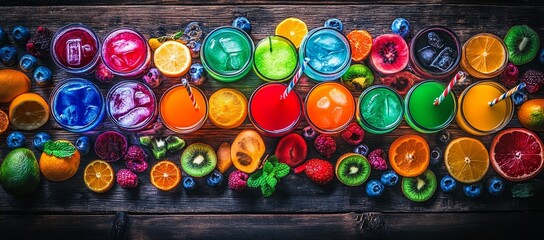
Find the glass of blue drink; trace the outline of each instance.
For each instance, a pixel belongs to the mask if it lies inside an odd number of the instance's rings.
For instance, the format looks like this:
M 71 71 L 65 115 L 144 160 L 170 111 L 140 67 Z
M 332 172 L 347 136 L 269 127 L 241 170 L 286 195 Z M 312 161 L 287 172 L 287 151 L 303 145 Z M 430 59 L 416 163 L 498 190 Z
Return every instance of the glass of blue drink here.
M 340 78 L 349 68 L 351 61 L 351 54 L 350 45 L 346 37 L 339 31 L 333 28 L 322 27 L 311 30 L 305 37 L 299 49 L 299 56 L 301 64 L 307 57 L 309 60 L 308 65 L 303 72 L 309 77 L 317 81 L 331 81 Z
M 104 98 L 98 87 L 90 81 L 82 78 L 69 78 L 58 84 L 53 90 L 50 97 L 51 114 L 57 123 L 63 128 L 72 132 L 82 132 L 91 130 L 100 124 L 105 114 L 105 109 Z

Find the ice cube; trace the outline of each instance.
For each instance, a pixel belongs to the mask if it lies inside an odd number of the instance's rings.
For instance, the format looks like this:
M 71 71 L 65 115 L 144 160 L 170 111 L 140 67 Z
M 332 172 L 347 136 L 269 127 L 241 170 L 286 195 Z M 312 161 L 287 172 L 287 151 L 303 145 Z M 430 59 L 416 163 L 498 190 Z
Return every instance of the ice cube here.
M 84 114 L 83 124 L 85 125 L 89 124 L 95 120 L 98 116 L 100 111 L 100 107 L 94 105 L 90 105 L 86 107 Z
M 329 95 L 333 102 L 334 102 L 339 105 L 343 106 L 346 105 L 348 100 L 346 95 L 342 92 L 336 88 L 334 88 L 329 91 Z
M 443 71 L 447 71 L 453 64 L 454 60 L 456 56 L 456 51 L 454 50 L 450 47 L 447 47 L 443 49 L 433 61 L 430 66 L 437 68 Z
M 227 63 L 226 63 L 229 56 L 228 55 L 223 49 L 216 39 L 212 39 L 210 42 L 210 53 L 205 55 L 210 57 L 210 61 L 214 62 L 216 66 L 224 66 L 221 68 L 217 70 L 223 70 L 221 71 L 227 70 Z
M 115 55 L 111 55 L 110 58 L 110 62 L 117 68 L 123 68 L 127 65 L 125 64 L 123 59 Z
M 96 91 L 92 88 L 90 87 L 86 87 L 84 91 L 83 102 L 86 105 L 88 105 L 95 102 L 98 102 L 98 95 Z
M 308 64 L 314 69 L 321 72 L 322 71 L 324 67 L 322 63 L 317 57 L 309 56 L 310 58 L 310 60 Z
M 429 45 L 430 45 L 438 49 L 442 48 L 444 46 L 444 42 L 437 33 L 433 32 L 429 32 L 427 36 L 428 37 L 428 41 Z
M 343 108 L 338 106 L 332 109 L 334 110 L 331 111 L 332 117 L 333 115 L 333 120 L 335 124 L 338 124 L 342 116 Z
M 94 47 L 88 44 L 84 44 L 86 45 L 81 46 L 82 55 L 86 57 L 90 57 L 93 56 L 94 52 Z
M 243 49 L 240 43 L 237 41 L 230 38 L 221 38 L 219 41 L 219 42 L 223 49 L 226 53 L 234 53 L 241 52 Z
M 120 88 L 115 91 L 109 104 L 110 104 L 110 110 L 112 114 L 112 115 L 116 116 L 124 114 L 131 110 L 135 107 L 134 90 L 135 89 L 130 88 L 122 87 L 124 88 Z
M 335 35 L 331 34 L 322 34 L 314 41 L 314 45 L 315 44 L 330 52 L 338 51 L 343 49 L 342 44 L 342 42 Z
M 81 41 L 80 37 L 75 39 L 70 39 L 66 41 L 66 60 L 68 65 L 73 66 L 77 66 L 80 64 L 81 56 Z
M 131 111 L 124 115 L 118 118 L 118 120 L 122 126 L 133 126 L 138 124 L 145 120 L 147 117 L 151 115 L 149 109 L 144 107 L 138 107 L 131 110 Z
M 325 96 L 320 99 L 319 99 L 317 103 L 317 107 L 321 109 L 328 109 L 330 105 L 330 101 L 328 97 Z
M 141 106 L 151 102 L 151 99 L 149 95 L 144 93 L 140 91 L 136 91 L 134 95 L 135 101 L 138 106 Z
M 112 41 L 112 46 L 114 55 L 122 55 L 133 52 L 139 47 L 139 44 L 137 42 L 129 40 L 124 39 L 120 39 L 113 42 Z
M 420 62 L 422 62 L 424 65 L 429 66 L 429 65 L 435 56 L 436 54 L 436 50 L 431 46 L 427 46 L 422 48 L 417 52 L 417 56 Z
M 241 69 L 242 65 L 243 65 L 242 56 L 240 53 L 230 53 L 227 60 L 226 65 L 227 69 L 232 70 L 237 70 Z
M 77 123 L 78 119 L 78 113 L 77 108 L 75 105 L 71 105 L 63 109 L 61 115 L 59 116 L 62 123 L 66 124 L 67 125 L 74 125 Z
M 325 72 L 333 72 L 338 69 L 343 62 L 344 57 L 344 53 L 340 52 L 331 52 L 328 56 L 327 55 L 323 64 L 324 66 L 322 70 L 320 71 Z

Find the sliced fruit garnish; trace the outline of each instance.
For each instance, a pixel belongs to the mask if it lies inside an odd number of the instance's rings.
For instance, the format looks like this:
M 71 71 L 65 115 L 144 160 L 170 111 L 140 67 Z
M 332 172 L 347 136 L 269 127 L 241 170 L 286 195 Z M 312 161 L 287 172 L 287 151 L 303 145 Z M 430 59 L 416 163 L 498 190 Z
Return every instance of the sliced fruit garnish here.
M 404 177 L 402 180 L 401 187 L 404 195 L 410 200 L 416 202 L 421 202 L 429 200 L 434 194 L 437 188 L 437 182 L 435 174 L 430 170 L 425 170 L 422 174 L 415 177 Z
M 0 110 L 0 135 L 6 131 L 9 125 L 9 121 L 8 116 L 4 111 Z
M 511 128 L 500 131 L 494 138 L 490 148 L 490 160 L 493 167 L 496 172 L 503 177 L 511 181 L 522 181 L 530 179 L 538 175 L 544 167 L 544 152 L 543 144 L 539 136 L 529 130 L 522 128 Z
M 285 163 L 291 167 L 295 167 L 301 164 L 306 160 L 307 154 L 307 146 L 306 142 L 302 136 L 296 133 L 291 133 L 281 138 L 277 145 L 276 149 L 275 154 L 278 157 L 279 161 Z
M 84 171 L 84 180 L 85 184 L 90 190 L 98 193 L 102 193 L 108 191 L 113 185 L 115 180 L 115 176 L 114 171 L 110 164 L 102 160 L 94 160 L 87 165 Z
M 339 158 L 336 164 L 335 170 L 338 180 L 344 184 L 348 186 L 359 186 L 363 184 L 367 180 L 370 175 L 371 171 L 371 166 L 367 159 L 362 155 L 354 153 L 346 153 Z
M 291 41 L 298 49 L 303 39 L 306 35 L 308 33 L 308 29 L 305 23 L 301 20 L 297 18 L 286 18 L 276 26 L 275 34 L 285 37 Z
M 427 141 L 421 136 L 413 134 L 407 134 L 409 135 L 404 135 L 396 139 L 391 145 L 389 149 L 389 161 L 392 168 L 400 175 L 406 177 L 414 177 L 423 173 L 428 167 L 430 160 L 430 150 Z
M 49 107 L 47 103 L 40 95 L 33 93 L 25 93 L 16 97 L 11 103 L 9 107 L 9 119 L 12 125 L 18 129 L 27 130 L 33 130 L 38 128 L 44 125 L 48 121 L 49 117 Z
M 409 51 L 408 46 L 406 42 L 400 35 L 394 34 L 386 34 L 378 36 L 374 39 L 373 44 L 371 49 L 370 62 L 374 67 L 377 72 L 384 74 L 391 74 L 396 73 L 402 70 L 407 66 L 409 59 Z
M 499 38 L 494 37 L 490 35 L 481 35 L 473 38 L 466 43 L 465 50 L 465 57 L 468 61 L 471 67 L 479 72 L 487 74 L 488 73 L 492 73 L 496 71 L 504 64 L 506 56 L 506 51 L 503 44 Z
M 368 31 L 364 30 L 354 30 L 349 33 L 346 36 L 350 44 L 352 56 L 351 56 L 353 61 L 361 61 L 365 59 L 369 54 L 371 50 L 372 46 L 372 40 L 373 40 L 371 35 Z
M 222 88 L 217 91 L 210 96 L 209 103 L 209 117 L 211 122 L 218 127 L 226 129 L 229 129 L 237 127 L 243 123 L 247 115 L 247 103 L 248 101 L 244 94 L 237 90 L 228 88 Z
M 233 164 L 237 169 L 241 171 L 249 174 L 255 172 L 260 165 L 261 165 L 262 159 L 261 159 L 265 151 L 265 144 L 261 136 L 254 130 L 246 129 L 239 133 L 233 142 L 231 148 L 231 156 Z
M 192 60 L 191 54 L 189 48 L 185 45 L 179 42 L 175 41 L 167 41 L 161 45 L 155 50 L 154 55 L 154 63 L 157 69 L 164 75 L 168 77 L 179 77 L 185 74 L 189 70 Z
M 450 175 L 458 181 L 467 184 L 475 183 L 481 180 L 487 172 L 489 165 L 489 155 L 487 150 L 483 143 L 476 139 L 467 137 L 462 137 L 454 140 L 449 143 L 445 151 L 444 158 L 445 165 Z
M 163 160 L 155 164 L 152 168 L 150 174 L 150 178 L 152 185 L 159 189 L 164 191 L 168 191 L 173 189 L 180 183 L 181 179 L 181 171 L 179 167 L 171 161 L 167 160 Z

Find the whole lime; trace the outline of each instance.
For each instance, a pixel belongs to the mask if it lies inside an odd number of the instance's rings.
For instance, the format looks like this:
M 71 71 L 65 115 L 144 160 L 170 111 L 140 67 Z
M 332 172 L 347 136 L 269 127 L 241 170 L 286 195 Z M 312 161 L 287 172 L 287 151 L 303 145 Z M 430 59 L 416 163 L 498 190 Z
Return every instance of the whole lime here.
M 26 148 L 18 148 L 13 150 L 5 157 L 0 166 L 0 183 L 7 192 L 15 196 L 23 196 L 28 194 L 35 190 L 39 186 L 40 180 L 40 173 L 38 163 L 34 154 L 32 151 Z
M 517 113 L 519 122 L 526 128 L 530 130 L 537 131 L 544 131 L 544 99 L 530 99 L 521 105 Z

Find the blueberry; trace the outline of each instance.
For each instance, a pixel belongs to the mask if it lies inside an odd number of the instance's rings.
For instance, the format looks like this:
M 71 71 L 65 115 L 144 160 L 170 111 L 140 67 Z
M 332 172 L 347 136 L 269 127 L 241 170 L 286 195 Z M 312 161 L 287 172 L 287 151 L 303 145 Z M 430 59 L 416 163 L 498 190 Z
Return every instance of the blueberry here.
M 212 173 L 207 176 L 207 182 L 208 186 L 212 187 L 216 187 L 220 185 L 223 180 L 223 176 L 218 170 L 214 170 Z
M 451 134 L 448 130 L 441 130 L 436 137 L 438 142 L 444 145 L 446 145 L 450 142 Z
M 494 176 L 490 178 L 489 178 L 487 182 L 487 189 L 490 194 L 494 196 L 498 196 L 501 195 L 504 190 L 505 186 L 504 187 L 504 182 L 501 178 Z
M 305 126 L 307 127 L 303 128 L 303 137 L 304 137 L 306 141 L 310 141 L 310 142 L 314 141 L 317 136 L 317 132 L 310 126 Z
M 85 155 L 89 153 L 90 149 L 91 142 L 89 137 L 87 136 L 81 136 L 76 140 L 75 144 L 76 148 L 77 148 L 81 155 Z
M 15 26 L 12 31 L 12 35 L 14 40 L 17 44 L 25 44 L 27 43 L 31 36 L 31 34 L 28 28 L 20 25 L 16 26 Z
M 343 25 L 341 21 L 339 19 L 335 18 L 330 18 L 332 19 L 329 19 L 325 22 L 324 27 L 327 27 L 336 29 L 340 31 L 343 31 Z
M 385 187 L 383 183 L 377 180 L 371 180 L 367 183 L 366 188 L 366 193 L 367 193 L 369 197 L 378 197 L 382 195 L 384 195 L 383 194 Z
M 8 43 L 8 35 L 6 31 L 1 27 L 0 28 L 0 46 L 2 46 Z
M 1 61 L 4 65 L 8 66 L 12 66 L 16 64 L 18 56 L 18 52 L 17 51 L 14 47 L 10 46 L 5 46 L 1 48 L 0 49 L 0 55 Z
M 540 63 L 544 65 L 544 48 L 542 48 L 539 55 L 539 59 Z
M 25 144 L 26 137 L 19 131 L 13 131 L 7 136 L 6 141 L 8 147 L 12 149 L 17 148 L 23 147 Z
M 453 192 L 456 188 L 457 181 L 449 175 L 445 175 L 441 180 L 440 182 L 440 186 L 443 192 L 445 193 L 449 193 Z
M 527 101 L 528 99 L 528 93 L 526 88 L 524 88 L 519 91 L 515 92 L 511 95 L 512 101 L 513 101 L 515 105 L 520 105 Z
M 187 43 L 187 47 L 190 49 L 191 55 L 194 58 L 198 58 L 200 57 L 200 53 L 202 45 L 203 44 L 199 41 L 189 41 L 191 42 Z
M 142 78 L 142 79 L 149 87 L 154 88 L 158 87 L 162 83 L 163 79 L 162 75 L 158 69 L 156 68 L 151 68 Z
M 38 150 L 43 151 L 43 149 L 45 142 L 46 142 L 52 139 L 52 138 L 48 133 L 44 132 L 39 132 L 35 134 L 33 138 L 33 147 Z
M 207 75 L 207 73 L 201 63 L 195 63 L 191 65 L 189 71 L 189 79 L 190 83 L 195 84 L 193 85 L 199 86 L 203 84 L 206 79 Z
M 362 155 L 366 157 L 370 151 L 368 146 L 366 144 L 362 143 L 354 147 L 353 152 L 357 153 L 358 154 Z
M 35 81 L 38 86 L 46 86 L 51 84 L 52 82 L 52 73 L 50 69 L 44 66 L 38 66 L 35 70 L 33 76 L 34 81 Z
M 476 183 L 474 184 L 466 185 L 463 187 L 463 191 L 466 196 L 470 198 L 477 198 L 481 196 L 482 192 L 482 184 L 480 183 Z
M 37 66 L 38 63 L 36 57 L 30 54 L 24 54 L 19 60 L 19 65 L 20 69 L 24 72 L 31 72 L 35 70 Z
M 249 34 L 251 33 L 251 24 L 249 20 L 247 18 L 243 17 L 238 17 L 232 22 L 232 26 L 240 28 Z
M 402 18 L 397 18 L 392 22 L 391 27 L 392 32 L 399 35 L 404 38 L 407 38 L 410 34 L 410 25 L 408 21 L 406 19 Z
M 436 165 L 440 163 L 443 157 L 443 153 L 441 149 L 442 148 L 437 147 L 433 147 L 430 153 L 430 164 L 432 165 Z
M 191 191 L 195 189 L 196 188 L 196 184 L 195 180 L 191 177 L 189 176 L 185 176 L 187 177 L 184 177 L 182 182 L 183 184 L 183 186 L 186 190 Z
M 399 177 L 395 171 L 391 170 L 386 170 L 388 171 L 383 172 L 380 179 L 381 183 L 386 186 L 393 186 L 397 184 L 399 179 Z

